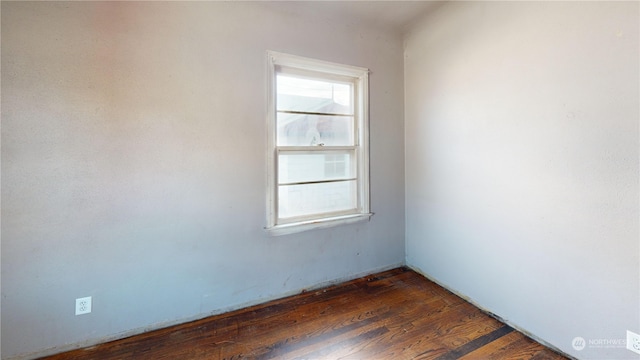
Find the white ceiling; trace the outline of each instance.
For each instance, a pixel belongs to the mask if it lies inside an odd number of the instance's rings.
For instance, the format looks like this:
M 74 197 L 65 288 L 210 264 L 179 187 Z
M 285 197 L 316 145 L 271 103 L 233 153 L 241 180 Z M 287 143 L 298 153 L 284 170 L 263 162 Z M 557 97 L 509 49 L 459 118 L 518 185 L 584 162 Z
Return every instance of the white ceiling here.
M 400 31 L 406 31 L 418 18 L 440 6 L 444 1 L 423 0 L 419 1 L 382 1 L 366 0 L 344 1 L 317 0 L 315 1 L 266 1 L 262 3 L 275 10 L 296 14 L 310 14 L 321 17 L 328 18 L 348 19 L 352 21 L 363 22 L 381 26 L 393 28 Z

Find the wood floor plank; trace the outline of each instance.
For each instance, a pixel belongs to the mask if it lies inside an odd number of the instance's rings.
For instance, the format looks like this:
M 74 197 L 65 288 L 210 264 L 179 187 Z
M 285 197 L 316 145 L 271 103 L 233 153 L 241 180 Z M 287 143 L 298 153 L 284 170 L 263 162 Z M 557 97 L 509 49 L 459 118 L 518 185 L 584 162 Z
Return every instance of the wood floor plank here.
M 438 309 L 434 312 L 427 312 L 417 313 L 410 323 L 405 325 L 402 329 L 405 333 L 400 335 L 404 340 L 397 342 L 390 347 L 389 356 L 401 354 L 405 356 L 416 356 L 422 358 L 436 357 L 449 349 L 453 349 L 502 326 L 501 323 L 474 308 L 475 312 L 471 313 L 465 307 L 470 305 L 463 306 L 459 305 L 448 306 Z
M 406 268 L 399 268 L 358 279 L 328 288 L 307 292 L 291 297 L 103 344 L 85 349 L 81 349 L 44 358 L 49 360 L 182 359 L 435 359 L 444 360 L 453 359 L 518 358 L 540 360 L 557 360 L 565 358 L 505 325 L 447 290 Z
M 490 343 L 476 349 L 458 358 L 462 360 L 485 359 L 491 357 L 495 353 L 509 344 L 520 339 L 523 335 L 517 332 L 512 332 L 494 340 Z
M 511 327 L 505 325 L 500 328 L 476 338 L 436 358 L 436 360 L 453 360 L 458 359 L 463 356 L 474 351 L 475 350 L 484 346 L 489 343 L 502 337 L 514 331 Z
M 487 359 L 530 359 L 542 350 L 539 343 L 537 343 L 529 338 L 522 335 L 518 340 L 514 341 L 500 349 L 500 351 L 492 353 Z

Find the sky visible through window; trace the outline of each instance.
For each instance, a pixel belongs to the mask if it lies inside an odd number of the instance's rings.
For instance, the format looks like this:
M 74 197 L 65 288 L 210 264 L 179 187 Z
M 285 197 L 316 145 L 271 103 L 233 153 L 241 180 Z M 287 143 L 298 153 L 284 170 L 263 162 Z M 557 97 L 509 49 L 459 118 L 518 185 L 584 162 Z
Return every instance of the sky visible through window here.
M 277 78 L 278 93 L 281 94 L 302 96 L 307 97 L 331 99 L 336 103 L 351 107 L 351 84 L 345 84 L 334 82 L 329 82 L 296 77 L 284 75 L 278 75 Z

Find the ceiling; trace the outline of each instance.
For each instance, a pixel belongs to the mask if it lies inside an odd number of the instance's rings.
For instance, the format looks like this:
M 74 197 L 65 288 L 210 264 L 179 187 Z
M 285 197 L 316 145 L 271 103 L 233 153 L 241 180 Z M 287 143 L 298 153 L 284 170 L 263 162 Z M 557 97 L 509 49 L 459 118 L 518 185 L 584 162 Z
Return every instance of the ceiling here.
M 428 12 L 432 11 L 444 3 L 444 1 L 423 0 L 419 1 L 382 1 L 366 0 L 344 1 L 318 0 L 314 1 L 266 1 L 262 3 L 275 10 L 295 14 L 310 14 L 317 17 L 345 19 L 372 24 L 379 26 L 389 27 L 404 32 L 418 19 Z

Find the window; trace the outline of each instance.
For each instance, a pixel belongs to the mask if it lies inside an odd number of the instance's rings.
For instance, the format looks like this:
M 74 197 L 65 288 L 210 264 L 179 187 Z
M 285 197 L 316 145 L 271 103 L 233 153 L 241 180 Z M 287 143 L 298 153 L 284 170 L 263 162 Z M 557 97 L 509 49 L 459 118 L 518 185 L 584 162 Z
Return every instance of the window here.
M 369 218 L 368 123 L 367 116 L 368 104 L 368 69 L 337 64 L 274 52 L 268 52 L 268 91 L 268 229 L 275 234 L 293 232 L 351 222 Z

